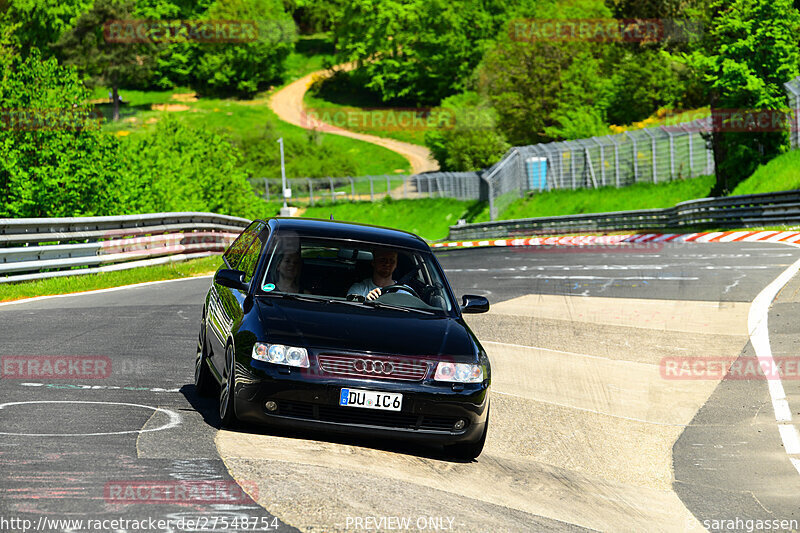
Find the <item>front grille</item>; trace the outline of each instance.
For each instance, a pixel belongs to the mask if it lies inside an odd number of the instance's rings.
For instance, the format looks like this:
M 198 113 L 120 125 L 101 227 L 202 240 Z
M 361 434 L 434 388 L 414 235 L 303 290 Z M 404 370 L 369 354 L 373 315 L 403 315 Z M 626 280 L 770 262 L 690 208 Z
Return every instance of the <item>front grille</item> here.
M 420 381 L 424 379 L 428 372 L 430 364 L 426 361 L 411 359 L 404 359 L 393 357 L 385 357 L 350 355 L 321 354 L 317 357 L 320 369 L 323 373 L 362 378 L 413 381 Z
M 442 432 L 451 432 L 453 426 L 459 418 L 453 417 L 431 416 L 392 412 L 384 412 L 377 410 L 320 405 L 315 408 L 312 404 L 297 402 L 280 402 L 278 413 L 281 416 L 300 419 L 313 420 L 349 425 L 362 425 L 400 429 Z

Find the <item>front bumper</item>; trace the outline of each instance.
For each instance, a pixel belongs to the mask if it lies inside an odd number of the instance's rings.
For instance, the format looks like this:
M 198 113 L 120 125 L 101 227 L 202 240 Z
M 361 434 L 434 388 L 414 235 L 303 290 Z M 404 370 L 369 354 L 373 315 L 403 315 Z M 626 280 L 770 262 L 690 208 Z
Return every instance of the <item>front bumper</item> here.
M 486 422 L 490 383 L 488 379 L 479 384 L 453 384 L 429 381 L 414 382 L 318 376 L 304 369 L 281 367 L 253 362 L 250 368 L 237 376 L 234 398 L 236 415 L 242 421 L 307 430 L 323 430 L 328 432 L 375 437 L 384 437 L 437 444 L 449 444 L 475 442 L 481 439 Z M 401 411 L 393 411 L 339 406 L 340 392 L 342 388 L 401 393 L 403 397 Z M 269 412 L 264 404 L 270 400 L 278 404 L 277 412 Z M 454 425 L 459 418 L 467 423 L 463 429 L 455 430 Z

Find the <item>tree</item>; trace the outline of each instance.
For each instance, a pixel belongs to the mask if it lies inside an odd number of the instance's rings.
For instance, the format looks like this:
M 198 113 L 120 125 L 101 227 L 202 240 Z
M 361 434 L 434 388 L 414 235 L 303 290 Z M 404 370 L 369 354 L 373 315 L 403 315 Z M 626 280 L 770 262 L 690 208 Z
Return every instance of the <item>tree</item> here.
M 355 0 L 348 3 L 343 16 L 335 31 L 338 58 L 342 61 L 356 61 L 367 79 L 367 88 L 379 91 L 384 102 L 399 101 L 420 105 L 436 104 L 443 98 L 466 88 L 469 77 L 502 26 L 506 15 L 504 2 L 498 0 L 453 2 L 446 0 Z
M 88 101 L 88 92 L 81 82 L 75 69 L 58 65 L 55 58 L 44 60 L 35 48 L 26 58 L 14 57 L 9 61 L 0 81 L 0 107 L 3 119 L 0 125 L 0 217 L 40 217 L 114 214 L 117 208 L 119 166 L 117 162 L 117 143 L 113 136 L 101 132 Z
M 732 110 L 740 110 L 745 113 L 759 111 L 778 113 L 787 108 L 787 98 L 783 84 L 797 76 L 800 69 L 800 53 L 797 36 L 800 29 L 800 15 L 789 0 L 719 0 L 712 5 L 712 23 L 708 37 L 696 51 L 681 58 L 702 72 L 708 88 L 712 116 L 722 116 Z M 727 194 L 741 181 L 750 176 L 755 169 L 786 149 L 788 142 L 788 131 L 760 131 L 756 128 L 746 132 L 730 131 L 736 128 L 732 120 L 724 119 L 717 123 L 711 136 L 716 172 L 716 184 L 712 193 L 716 195 Z
M 0 26 L 14 26 L 13 37 L 23 56 L 27 55 L 28 51 L 36 47 L 44 57 L 49 57 L 52 53 L 51 46 L 56 43 L 63 33 L 71 27 L 80 14 L 88 10 L 91 4 L 91 0 L 0 0 Z
M 152 42 L 118 42 L 113 38 L 107 38 L 104 32 L 106 23 L 112 21 L 129 20 L 133 18 L 134 0 L 96 0 L 91 9 L 79 17 L 74 27 L 64 34 L 56 45 L 66 64 L 76 66 L 90 76 L 90 84 L 112 87 L 113 120 L 119 120 L 119 97 L 118 90 L 121 86 L 129 84 L 141 85 L 153 75 L 153 58 L 157 50 Z
M 191 81 L 191 86 L 203 94 L 235 94 L 248 97 L 267 87 L 269 83 L 279 80 L 284 70 L 285 59 L 292 50 L 296 37 L 296 29 L 290 16 L 286 13 L 278 0 L 219 0 L 210 6 L 202 18 L 206 20 L 245 20 L 257 22 L 258 34 L 253 42 L 231 43 L 210 42 L 195 45 L 197 62 Z

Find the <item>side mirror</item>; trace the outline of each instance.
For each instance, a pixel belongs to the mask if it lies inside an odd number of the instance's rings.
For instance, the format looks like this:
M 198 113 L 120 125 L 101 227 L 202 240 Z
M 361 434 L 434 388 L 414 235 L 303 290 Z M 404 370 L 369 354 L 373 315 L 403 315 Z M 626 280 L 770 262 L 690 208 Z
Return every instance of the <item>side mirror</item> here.
M 225 269 L 221 269 L 215 274 L 214 281 L 220 285 L 245 292 L 249 291 L 249 285 L 244 280 L 245 273 L 239 270 Z
M 483 313 L 488 311 L 490 306 L 488 299 L 482 296 L 470 295 L 462 295 L 462 305 L 461 309 L 462 313 Z

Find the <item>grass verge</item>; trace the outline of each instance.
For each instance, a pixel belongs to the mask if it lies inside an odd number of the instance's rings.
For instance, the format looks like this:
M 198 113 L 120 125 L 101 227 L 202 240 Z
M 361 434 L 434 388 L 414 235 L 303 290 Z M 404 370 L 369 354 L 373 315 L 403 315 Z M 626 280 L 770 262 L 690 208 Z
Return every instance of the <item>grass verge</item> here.
M 499 220 L 591 213 L 608 212 L 671 207 L 680 202 L 694 199 L 707 197 L 714 184 L 714 176 L 704 176 L 696 178 L 656 184 L 643 183 L 617 189 L 612 187 L 593 189 L 557 190 L 533 194 L 514 201 L 498 216 Z M 475 222 L 488 220 L 488 208 L 476 216 Z
M 334 220 L 364 223 L 394 228 L 414 233 L 428 240 L 439 240 L 447 237 L 450 225 L 454 225 L 461 217 L 470 221 L 474 214 L 484 206 L 480 201 L 465 201 L 447 198 L 429 199 L 401 200 L 385 199 L 381 201 L 328 204 L 307 208 L 301 216 L 309 218 L 329 219 L 333 215 Z
M 146 282 L 183 278 L 210 274 L 216 271 L 221 263 L 221 255 L 216 255 L 208 257 L 170 264 L 97 274 L 80 275 L 4 284 L 0 285 L 0 302 L 10 301 L 39 296 L 65 294 L 109 288 Z
M 800 166 L 800 151 L 794 150 L 774 158 L 766 164 L 759 167 L 750 177 L 739 184 L 734 190 L 732 195 L 753 194 L 800 189 L 800 174 L 798 170 Z

